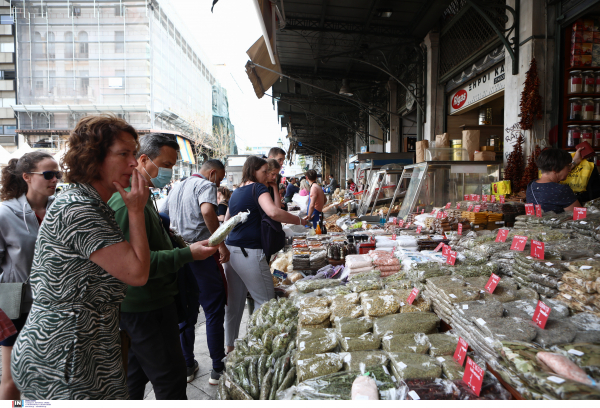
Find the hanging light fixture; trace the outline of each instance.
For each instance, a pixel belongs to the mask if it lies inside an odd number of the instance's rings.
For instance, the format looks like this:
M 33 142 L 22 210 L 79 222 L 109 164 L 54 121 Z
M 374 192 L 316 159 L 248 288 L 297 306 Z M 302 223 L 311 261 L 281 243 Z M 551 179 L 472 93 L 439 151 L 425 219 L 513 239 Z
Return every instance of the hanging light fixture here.
M 340 89 L 339 94 L 347 96 L 353 96 L 353 94 L 352 90 L 348 84 L 348 80 L 346 79 L 342 79 L 342 86 Z

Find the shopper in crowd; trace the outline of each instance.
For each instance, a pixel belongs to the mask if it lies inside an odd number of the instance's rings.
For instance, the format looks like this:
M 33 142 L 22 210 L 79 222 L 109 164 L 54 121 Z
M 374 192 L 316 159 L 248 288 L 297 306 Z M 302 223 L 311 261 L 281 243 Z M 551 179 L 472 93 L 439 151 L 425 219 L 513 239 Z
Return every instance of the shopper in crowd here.
M 247 293 L 249 292 L 257 307 L 268 301 L 274 297 L 274 288 L 268 262 L 261 245 L 261 228 L 262 212 L 275 221 L 285 223 L 305 225 L 305 221 L 279 208 L 274 203 L 268 192 L 267 185 L 269 180 L 268 165 L 265 160 L 255 156 L 251 156 L 246 161 L 243 167 L 241 186 L 232 194 L 226 219 L 236 215 L 240 212 L 250 211 L 247 221 L 236 226 L 227 238 L 226 242 L 231 254 L 230 262 L 224 265 L 228 284 L 228 300 L 226 310 L 226 344 L 228 352 L 234 350 L 234 341 L 238 336 Z
M 287 203 L 291 202 L 294 195 L 294 194 L 299 193 L 300 189 L 295 185 L 296 179 L 297 178 L 291 178 L 290 182 L 287 187 L 286 190 L 284 199 L 286 203 Z
M 352 178 L 349 178 L 347 182 L 347 187 L 350 191 L 354 192 L 356 189 L 356 184 L 354 182 Z
M 321 186 L 317 182 L 317 172 L 311 169 L 305 173 L 308 181 L 310 184 L 309 196 L 307 214 L 306 218 L 307 222 L 312 222 L 314 228 L 316 228 L 317 224 L 319 221 L 325 202 L 325 195 Z
M 280 194 L 279 185 L 277 181 L 281 167 L 278 161 L 274 159 L 268 159 L 267 162 L 268 166 L 268 170 L 267 185 L 269 193 L 275 203 L 282 209 L 282 200 Z
M 66 180 L 75 185 L 57 197 L 46 213 L 38 234 L 31 275 L 31 282 L 34 301 L 26 323 L 15 344 L 12 355 L 12 372 L 15 383 L 26 399 L 37 400 L 70 399 L 128 399 L 128 393 L 119 338 L 119 308 L 128 286 L 144 286 L 149 278 L 150 254 L 144 219 L 144 207 L 149 197 L 149 186 L 136 169 L 137 131 L 126 122 L 112 115 L 85 116 L 77 123 L 68 140 L 69 149 L 62 160 L 62 166 L 66 171 Z M 106 203 L 116 191 L 120 192 L 129 211 L 130 243 L 126 240 L 114 217 L 114 213 Z M 123 190 L 131 184 L 131 192 Z
M 551 148 L 541 152 L 536 161 L 538 168 L 541 172 L 541 178 L 528 184 L 526 191 L 526 202 L 541 205 L 543 212 L 552 211 L 556 213 L 561 213 L 565 211 L 572 211 L 574 207 L 582 206 L 569 186 L 559 183 L 566 179 L 571 170 L 581 162 L 580 150 L 579 149 L 573 158 L 566 150 Z
M 62 176 L 57 163 L 49 154 L 38 151 L 24 154 L 20 159 L 13 158 L 2 170 L 0 193 L 0 200 L 4 202 L 0 206 L 0 283 L 24 283 L 24 296 L 20 305 L 21 316 L 11 321 L 17 333 L 0 341 L 2 352 L 2 375 L 0 383 L 0 400 L 20 400 L 20 393 L 12 380 L 10 364 L 12 349 L 18 334 L 23 328 L 33 302 L 31 287 L 29 280 L 34 254 L 35 244 L 40 225 L 52 201 L 57 184 Z
M 305 179 L 300 182 L 299 193 L 300 196 L 308 196 L 309 194 L 310 189 L 310 185 L 308 181 Z
M 229 200 L 231 196 L 231 192 L 228 188 L 224 186 L 220 186 L 217 191 L 217 196 L 218 208 L 217 213 L 219 222 L 223 222 L 225 217 L 228 206 Z
M 150 250 L 150 270 L 148 282 L 142 287 L 129 286 L 124 300 L 121 305 L 121 316 L 120 327 L 128 333 L 131 339 L 131 344 L 128 355 L 127 385 L 131 399 L 143 400 L 146 385 L 150 380 L 157 400 L 169 399 L 174 400 L 186 399 L 186 365 L 180 344 L 177 308 L 174 300 L 178 293 L 177 280 L 177 271 L 187 263 L 197 260 L 203 260 L 213 255 L 217 248 L 206 247 L 207 241 L 197 242 L 186 248 L 173 248 L 172 242 L 160 219 L 154 197 L 149 196 L 144 209 L 145 224 Z M 137 169 L 150 187 L 161 188 L 169 183 L 172 177 L 172 169 L 176 163 L 179 145 L 173 138 L 159 133 L 151 133 L 141 138 L 140 147 L 137 153 Z M 115 212 L 115 218 L 128 241 L 130 238 L 129 211 L 120 193 L 115 193 L 108 203 Z
M 280 167 L 282 167 L 284 163 L 286 154 L 286 152 L 282 149 L 278 147 L 274 147 L 270 149 L 267 160 L 268 159 L 274 159 L 278 162 Z M 276 180 L 277 185 L 281 183 L 281 181 L 282 175 L 278 173 Z
M 339 185 L 333 174 L 330 174 L 329 177 L 329 183 L 326 187 L 331 194 L 335 192 L 335 191 L 339 186 Z
M 209 384 L 216 385 L 224 369 L 224 325 L 227 285 L 221 264 L 229 261 L 229 251 L 223 242 L 219 247 L 219 253 L 204 260 L 195 261 L 189 264 L 189 271 L 186 275 L 186 286 L 194 288 L 193 294 L 187 299 L 192 312 L 180 326 L 182 348 L 187 367 L 187 380 L 192 382 L 199 367 L 198 363 L 194 358 L 195 331 L 200 305 L 202 306 L 206 319 L 206 333 L 208 346 L 213 368 L 209 377 Z M 223 162 L 212 158 L 202 165 L 199 174 L 195 174 L 175 186 L 159 210 L 170 218 L 172 228 L 188 243 L 194 243 L 208 239 L 219 227 L 217 192 L 220 182 L 224 178 L 225 170 Z

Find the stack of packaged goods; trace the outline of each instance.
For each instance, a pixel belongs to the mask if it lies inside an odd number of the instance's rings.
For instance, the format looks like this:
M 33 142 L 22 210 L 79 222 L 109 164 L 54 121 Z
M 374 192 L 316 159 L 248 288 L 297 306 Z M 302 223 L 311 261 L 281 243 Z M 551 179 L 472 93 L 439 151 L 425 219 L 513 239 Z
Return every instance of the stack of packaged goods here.
M 452 230 L 448 217 L 444 217 L 444 218 L 435 219 L 433 225 L 433 230 L 438 234 L 443 234 L 448 231 Z
M 380 277 L 387 277 L 396 274 L 400 272 L 401 266 L 399 259 L 393 255 L 393 253 L 387 251 L 375 250 L 371 250 L 368 255 L 373 259 L 373 263 L 377 268 L 380 272 Z
M 560 267 L 550 266 L 545 268 L 546 273 L 553 271 L 557 275 L 562 273 L 560 279 L 557 283 L 557 287 L 559 291 L 558 298 L 566 303 L 574 310 L 581 312 L 591 312 L 600 315 L 600 296 L 598 292 L 600 289 L 600 261 L 591 259 L 577 260 L 569 263 L 566 272 L 564 266 Z
M 345 272 L 348 276 L 348 279 L 351 280 L 356 276 L 371 272 L 374 270 L 372 258 L 368 255 L 363 254 L 361 255 L 346 255 L 346 268 Z
M 306 239 L 301 239 L 297 237 L 293 239 L 292 250 L 293 250 L 292 265 L 294 270 L 304 270 L 310 268 L 310 258 L 311 252 L 308 246 Z
M 487 227 L 487 221 L 488 217 L 486 213 L 480 212 L 467 211 L 463 211 L 461 215 L 463 219 L 464 218 L 469 220 L 472 226 L 472 229 L 476 231 L 486 229 Z

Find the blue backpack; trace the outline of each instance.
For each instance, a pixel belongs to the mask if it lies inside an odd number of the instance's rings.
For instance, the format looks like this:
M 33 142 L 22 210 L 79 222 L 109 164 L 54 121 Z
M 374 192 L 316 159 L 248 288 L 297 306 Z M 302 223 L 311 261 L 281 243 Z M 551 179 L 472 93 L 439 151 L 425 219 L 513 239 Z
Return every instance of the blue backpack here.
M 270 261 L 270 257 L 280 251 L 285 246 L 285 234 L 282 228 L 282 224 L 270 218 L 262 209 L 258 201 L 258 197 L 256 195 L 256 183 L 254 183 L 252 193 L 261 216 L 261 246 L 268 262 Z

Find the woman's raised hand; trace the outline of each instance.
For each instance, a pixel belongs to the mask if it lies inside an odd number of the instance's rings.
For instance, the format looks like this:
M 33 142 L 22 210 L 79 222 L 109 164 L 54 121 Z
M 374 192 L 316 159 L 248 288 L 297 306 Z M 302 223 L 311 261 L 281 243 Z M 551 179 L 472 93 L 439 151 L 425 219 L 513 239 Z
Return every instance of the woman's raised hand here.
M 119 183 L 113 181 L 113 183 L 121 195 L 129 212 L 143 212 L 145 206 L 147 202 L 150 193 L 148 184 L 144 177 L 139 173 L 137 169 L 134 169 L 131 181 L 131 191 L 129 192 L 125 191 Z

